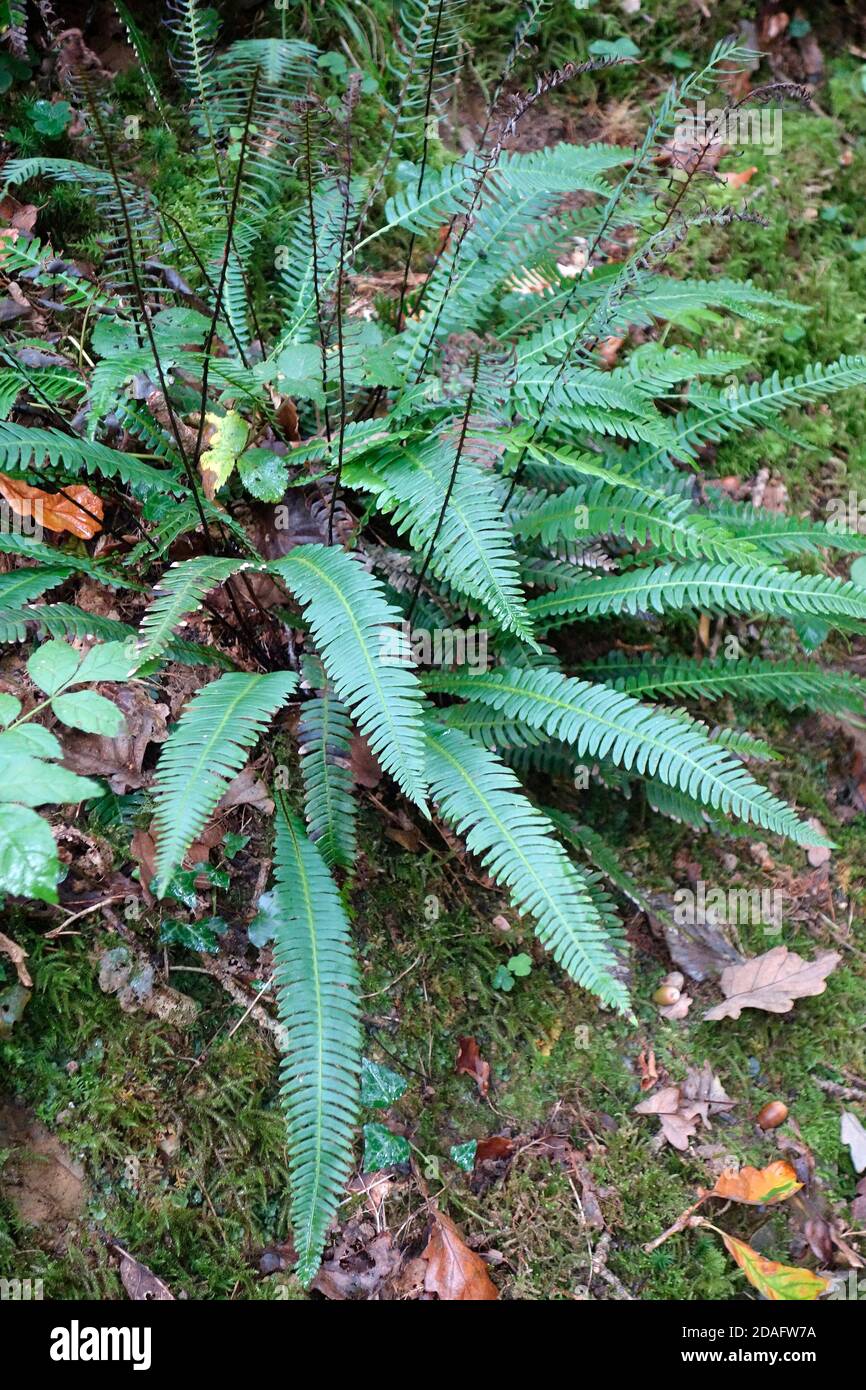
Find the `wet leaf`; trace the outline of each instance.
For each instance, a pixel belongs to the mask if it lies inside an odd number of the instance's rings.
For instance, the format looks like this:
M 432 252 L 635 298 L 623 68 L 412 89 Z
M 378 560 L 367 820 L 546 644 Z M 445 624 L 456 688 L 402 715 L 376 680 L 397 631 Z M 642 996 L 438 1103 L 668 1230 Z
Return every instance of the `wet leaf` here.
M 185 923 L 175 919 L 165 919 L 160 923 L 159 938 L 161 943 L 167 945 L 177 945 L 189 950 L 213 955 L 218 954 L 220 946 L 219 938 L 229 928 L 223 918 L 213 917 L 201 922 Z
M 404 1094 L 407 1088 L 405 1079 L 390 1069 L 367 1058 L 362 1058 L 360 1098 L 361 1104 L 377 1109 L 386 1109 Z
M 408 1142 L 403 1136 L 395 1134 L 382 1124 L 372 1123 L 363 1126 L 364 1144 L 363 1171 L 373 1172 L 393 1166 L 408 1163 L 410 1156 L 410 1147 Z
M 426 1291 L 448 1301 L 490 1301 L 498 1299 L 498 1290 L 491 1280 L 484 1261 L 464 1243 L 455 1224 L 437 1209 L 433 1217 L 433 1226 L 428 1243 L 422 1256 L 427 1262 L 424 1285 Z
M 214 428 L 208 449 L 201 454 L 200 468 L 205 495 L 211 500 L 228 479 L 236 466 L 239 457 L 246 446 L 249 435 L 249 425 L 235 410 L 229 410 L 224 417 L 209 413 L 205 418 Z
M 0 473 L 0 492 L 16 516 L 34 520 L 50 531 L 71 533 L 82 539 L 90 539 L 102 530 L 103 506 L 101 499 L 81 484 L 70 484 L 63 489 L 63 493 L 50 493 Z
M 464 1171 L 468 1173 L 473 1172 L 478 1149 L 478 1144 L 476 1140 L 471 1140 L 451 1146 L 450 1157 L 454 1163 Z
M 33 811 L 18 805 L 0 805 L 0 891 L 17 896 L 34 898 L 51 903 L 57 903 L 56 885 L 59 874 L 59 864 L 56 844 L 49 825 Z
M 805 1269 L 787 1266 L 765 1258 L 744 1242 L 723 1233 L 722 1237 L 729 1252 L 742 1269 L 750 1283 L 770 1301 L 813 1301 L 829 1288 L 830 1282 Z
M 51 702 L 52 712 L 66 724 L 83 732 L 115 737 L 125 729 L 125 721 L 122 713 L 112 701 L 94 691 L 75 691 L 57 696 Z

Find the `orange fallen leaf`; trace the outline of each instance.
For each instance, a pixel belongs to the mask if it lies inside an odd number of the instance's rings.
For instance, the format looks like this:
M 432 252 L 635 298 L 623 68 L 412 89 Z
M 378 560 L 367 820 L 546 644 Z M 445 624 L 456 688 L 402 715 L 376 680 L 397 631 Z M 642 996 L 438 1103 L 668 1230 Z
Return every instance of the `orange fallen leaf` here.
M 514 1140 L 506 1137 L 496 1135 L 478 1142 L 476 1150 L 476 1163 L 488 1160 L 497 1161 L 510 1155 L 516 1146 Z
M 103 506 L 101 499 L 83 485 L 73 484 L 64 488 L 63 493 L 50 493 L 0 473 L 0 492 L 16 516 L 33 520 L 50 531 L 61 532 L 67 531 L 82 539 L 90 539 L 102 530 Z
M 784 1161 L 777 1161 L 762 1169 L 746 1166 L 738 1171 L 726 1170 L 719 1177 L 710 1195 L 749 1204 L 771 1204 L 785 1200 L 804 1186 L 797 1178 L 796 1172 L 790 1164 Z
M 490 1301 L 498 1299 L 498 1290 L 489 1277 L 487 1267 L 481 1257 L 467 1247 L 453 1222 L 436 1209 L 433 1214 L 433 1226 L 428 1243 L 422 1256 L 427 1262 L 424 1284 L 425 1291 L 438 1295 L 441 1300 L 454 1301 Z
M 743 1270 L 750 1283 L 770 1301 L 812 1301 L 829 1288 L 829 1281 L 805 1269 L 787 1266 L 765 1258 L 744 1242 L 721 1232 L 727 1250 Z
M 731 188 L 738 188 L 746 184 L 750 181 L 754 174 L 758 172 L 758 166 L 752 166 L 741 171 L 730 171 L 721 173 L 720 176 Z
M 477 1042 L 474 1037 L 466 1037 L 459 1038 L 459 1051 L 455 1067 L 456 1075 L 465 1074 L 474 1078 L 481 1096 L 486 1097 L 489 1089 L 490 1073 L 490 1065 L 481 1056 Z

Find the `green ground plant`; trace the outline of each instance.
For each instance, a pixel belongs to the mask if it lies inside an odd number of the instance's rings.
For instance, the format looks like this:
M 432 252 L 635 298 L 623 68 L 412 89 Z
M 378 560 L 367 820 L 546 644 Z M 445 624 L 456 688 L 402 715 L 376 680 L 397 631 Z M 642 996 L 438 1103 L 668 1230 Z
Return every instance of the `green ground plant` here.
M 69 72 L 67 97 L 85 132 L 71 158 L 38 152 L 6 162 L 7 189 L 75 186 L 101 230 L 100 277 L 84 282 L 38 237 L 18 237 L 4 250 L 3 271 L 46 284 L 78 321 L 79 371 L 49 362 L 50 342 L 16 333 L 4 353 L 0 470 L 17 502 L 62 498 L 84 517 L 74 543 L 4 529 L 0 546 L 14 561 L 0 579 L 0 630 L 8 643 L 39 644 L 26 669 L 57 717 L 88 733 L 111 734 L 104 695 L 67 689 L 97 679 L 158 693 L 181 664 L 198 668 L 201 679 L 168 733 L 145 804 L 158 846 L 150 890 L 158 901 L 196 901 L 188 857 L 247 758 L 290 709 L 294 751 L 274 761 L 274 974 L 284 1056 L 279 1099 L 288 1130 L 293 1232 L 301 1284 L 311 1284 L 352 1165 L 361 1069 L 360 983 L 348 903 L 359 856 L 351 757 L 360 737 L 421 825 L 434 816 L 466 845 L 563 973 L 623 1022 L 613 1025 L 605 1066 L 638 1008 L 626 980 L 624 932 L 605 878 L 640 902 L 642 894 L 573 793 L 595 782 L 683 823 L 724 833 L 730 821 L 809 847 L 826 843 L 811 821 L 749 770 L 768 750 L 735 719 L 707 722 L 704 701 L 848 714 L 862 711 L 863 682 L 810 656 L 830 635 L 864 632 L 866 589 L 836 574 L 827 560 L 866 550 L 860 531 L 796 517 L 776 519 L 695 485 L 700 452 L 752 430 L 787 432 L 788 415 L 866 383 L 866 358 L 847 352 L 755 378 L 750 336 L 801 320 L 794 298 L 697 263 L 729 235 L 748 253 L 766 229 L 756 211 L 725 201 L 701 156 L 660 176 L 657 162 L 688 108 L 754 57 L 731 40 L 667 89 L 637 150 L 595 142 L 517 154 L 509 145 L 528 115 L 575 80 L 631 67 L 623 48 L 545 73 L 516 95 L 504 95 L 533 25 L 520 24 L 493 86 L 488 124 L 470 154 L 444 157 L 438 129 L 462 60 L 466 6 L 413 0 L 401 13 L 379 156 L 360 160 L 354 121 L 365 97 L 363 68 L 337 72 L 306 39 L 241 39 L 219 50 L 210 14 L 180 0 L 170 12 L 170 56 L 190 106 L 177 146 L 202 152 L 194 221 L 142 179 L 116 103 L 86 70 Z M 54 732 L 20 711 L 31 690 L 25 678 L 0 709 L 3 806 L 38 807 L 92 796 L 65 786 Z M 59 869 L 42 820 L 30 811 L 0 849 L 1 884 L 9 894 L 55 901 Z M 693 657 L 699 615 L 788 623 L 787 637 L 740 661 Z M 694 334 L 721 321 L 744 326 L 739 351 L 691 346 Z M 83 578 L 117 596 L 123 620 L 74 602 Z M 606 370 L 597 350 L 634 324 L 646 333 Z M 357 304 L 358 281 L 386 265 L 394 291 Z M 202 610 L 212 621 L 197 643 L 177 635 Z M 803 97 L 777 85 L 750 93 L 755 102 Z M 271 227 L 290 207 L 285 242 L 272 243 Z M 113 542 L 96 554 L 81 543 L 101 532 Z M 266 515 L 266 544 L 249 521 Z

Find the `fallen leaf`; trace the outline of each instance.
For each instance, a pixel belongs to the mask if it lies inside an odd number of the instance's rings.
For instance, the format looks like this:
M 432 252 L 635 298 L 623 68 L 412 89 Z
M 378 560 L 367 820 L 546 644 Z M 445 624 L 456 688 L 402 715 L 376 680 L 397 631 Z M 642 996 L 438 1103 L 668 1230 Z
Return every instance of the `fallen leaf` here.
M 481 1096 L 486 1097 L 489 1091 L 490 1071 L 490 1066 L 481 1056 L 477 1042 L 474 1037 L 460 1037 L 459 1042 L 459 1051 L 455 1067 L 455 1074 L 465 1074 L 474 1078 Z
M 504 1136 L 493 1136 L 487 1139 L 478 1142 L 476 1150 L 476 1163 L 484 1161 L 497 1161 L 510 1156 L 515 1147 L 515 1141 Z
M 730 188 L 738 188 L 747 184 L 758 170 L 758 166 L 752 166 L 741 171 L 734 171 L 722 172 L 719 176 L 727 183 Z
M 709 1127 L 711 1118 L 732 1108 L 734 1103 L 727 1095 L 717 1076 L 707 1062 L 701 1070 L 692 1068 L 682 1084 L 664 1088 L 635 1107 L 635 1113 L 658 1116 L 665 1139 L 679 1151 L 687 1150 L 689 1140 L 697 1131 L 698 1121 Z
M 64 737 L 64 763 L 66 767 L 83 775 L 106 777 L 113 792 L 121 793 L 144 786 L 150 775 L 144 771 L 143 765 L 150 743 L 162 743 L 167 737 L 168 704 L 154 702 L 144 689 L 136 685 L 120 687 L 114 698 L 125 718 L 126 732 L 115 738 L 72 731 Z
M 27 957 L 27 952 L 7 936 L 0 932 L 0 951 L 10 959 L 15 967 L 19 983 L 24 987 L 28 989 L 32 987 L 32 980 L 24 963 Z
M 274 804 L 268 793 L 267 785 L 258 778 L 252 765 L 248 764 L 232 781 L 218 804 L 217 810 L 222 811 L 244 805 L 249 806 L 267 815 L 273 815 Z
M 424 1284 L 425 1291 L 435 1294 L 443 1301 L 490 1301 L 498 1299 L 499 1293 L 489 1276 L 485 1262 L 464 1243 L 454 1223 L 440 1211 L 434 1209 L 432 1230 L 423 1255 L 427 1262 Z
M 377 1234 L 371 1221 L 349 1221 L 341 1232 L 334 1247 L 326 1253 L 312 1288 L 332 1300 L 369 1300 L 378 1298 L 384 1283 L 398 1268 L 401 1256 L 394 1246 L 391 1231 L 385 1231 Z
M 656 898 L 651 901 L 651 909 L 656 907 L 657 913 L 652 911 L 651 920 L 661 927 L 672 961 L 689 977 L 699 983 L 718 976 L 727 966 L 741 963 L 743 958 L 724 933 L 722 926 L 709 921 L 684 924 L 675 923 L 670 913 L 673 906 L 673 900 Z
M 832 852 L 829 847 L 820 845 L 811 845 L 806 848 L 807 861 L 812 868 L 820 867 L 830 861 Z M 826 838 L 827 833 L 824 827 L 817 818 L 813 817 L 808 820 L 810 827 Z
M 683 991 L 675 1003 L 660 1007 L 658 1011 L 660 1016 L 669 1020 L 680 1020 L 686 1017 L 693 1002 L 693 998 Z
M 15 1104 L 2 1104 L 0 1108 L 0 1148 L 11 1151 L 2 1171 L 1 1192 L 23 1225 L 40 1227 L 60 1245 L 69 1224 L 83 1215 L 87 1197 L 83 1167 L 31 1112 Z
M 858 1225 L 866 1224 L 866 1177 L 858 1183 L 856 1190 L 856 1195 L 852 1203 L 851 1210 L 852 1221 Z
M 82 539 L 90 539 L 102 530 L 103 506 L 101 499 L 81 484 L 69 484 L 62 493 L 50 493 L 0 473 L 0 492 L 16 516 L 32 519 L 51 531 L 72 533 Z
M 648 1053 L 644 1050 L 638 1055 L 638 1066 L 641 1077 L 640 1087 L 642 1091 L 652 1090 L 658 1080 L 658 1074 L 654 1050 L 650 1049 Z
M 758 957 L 748 959 L 741 964 L 726 968 L 721 975 L 720 985 L 725 996 L 724 1002 L 713 1007 L 704 1014 L 704 1021 L 715 1021 L 728 1017 L 738 1019 L 743 1008 L 755 1008 L 774 1013 L 788 1012 L 796 999 L 820 995 L 826 988 L 825 978 L 834 970 L 841 960 L 840 954 L 832 951 L 822 952 L 810 963 L 784 946 L 778 946 Z
M 121 1282 L 132 1301 L 174 1301 L 174 1296 L 165 1283 L 154 1274 L 148 1267 L 137 1260 L 114 1241 L 109 1248 L 121 1258 L 119 1271 Z
M 847 1111 L 842 1114 L 841 1125 L 841 1142 L 849 1147 L 851 1158 L 855 1170 L 858 1174 L 866 1170 L 866 1130 L 857 1116 L 853 1112 Z
M 820 1277 L 805 1269 L 787 1266 L 765 1258 L 744 1242 L 722 1232 L 722 1237 L 729 1252 L 744 1272 L 749 1282 L 770 1301 L 812 1301 L 828 1289 L 830 1281 Z
M 718 1178 L 711 1195 L 743 1203 L 756 1205 L 771 1204 L 785 1200 L 802 1188 L 803 1184 L 798 1181 L 796 1173 L 789 1163 L 779 1159 L 761 1170 L 748 1166 L 741 1168 L 738 1172 L 726 1170 Z
M 634 1108 L 636 1113 L 648 1115 L 653 1114 L 658 1116 L 664 1137 L 672 1146 L 680 1151 L 685 1151 L 688 1147 L 688 1141 L 697 1131 L 697 1125 L 693 1119 L 680 1113 L 681 1095 L 679 1086 L 666 1087 Z

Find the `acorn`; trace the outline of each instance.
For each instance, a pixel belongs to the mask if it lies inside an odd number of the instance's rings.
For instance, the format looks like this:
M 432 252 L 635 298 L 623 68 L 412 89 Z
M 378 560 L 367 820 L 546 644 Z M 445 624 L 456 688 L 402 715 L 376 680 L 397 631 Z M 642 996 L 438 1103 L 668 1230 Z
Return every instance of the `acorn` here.
M 675 986 L 668 984 L 659 987 L 652 996 L 653 1002 L 660 1007 L 667 1007 L 676 1004 L 679 1000 L 681 996 L 681 991 Z
M 781 1100 L 773 1100 L 764 1105 L 757 1116 L 757 1123 L 759 1127 L 765 1130 L 775 1129 L 784 1123 L 788 1116 L 788 1108 Z
M 674 971 L 665 976 L 661 983 L 662 986 L 671 986 L 682 991 L 685 983 L 685 977 L 680 971 Z

